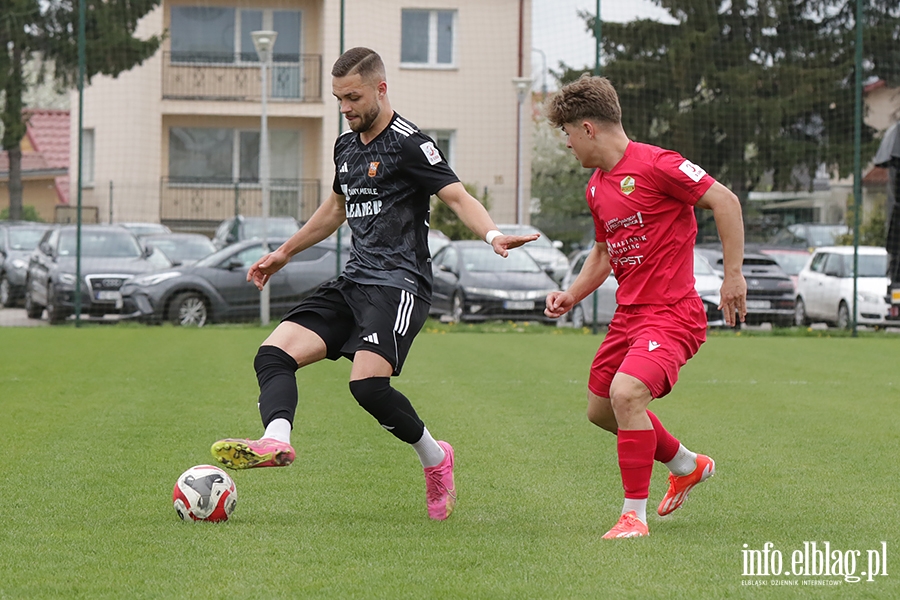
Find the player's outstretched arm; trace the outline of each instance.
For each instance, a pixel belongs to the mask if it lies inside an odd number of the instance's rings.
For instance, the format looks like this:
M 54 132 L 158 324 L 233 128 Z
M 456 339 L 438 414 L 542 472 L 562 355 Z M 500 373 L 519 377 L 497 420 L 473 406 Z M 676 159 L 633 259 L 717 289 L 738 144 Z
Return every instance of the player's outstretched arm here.
M 727 325 L 735 326 L 737 319 L 744 323 L 747 310 L 746 306 L 747 286 L 742 270 L 744 243 L 744 233 L 740 200 L 727 188 L 716 181 L 697 203 L 698 207 L 712 210 L 714 218 L 723 247 L 723 257 L 724 279 L 720 292 L 720 308 L 723 312 L 723 317 Z
M 545 312 L 548 317 L 557 318 L 563 315 L 574 307 L 578 303 L 603 284 L 611 272 L 611 265 L 607 247 L 605 243 L 596 243 L 585 260 L 581 271 L 566 291 L 553 292 L 547 296 Z
M 482 239 L 491 244 L 495 252 L 504 257 L 508 256 L 508 250 L 538 239 L 539 234 L 521 236 L 505 235 L 498 231 L 490 215 L 481 203 L 467 192 L 462 183 L 457 182 L 446 186 L 437 192 L 437 196 L 451 208 L 460 218 L 466 226 Z
M 332 192 L 328 199 L 319 207 L 307 223 L 276 250 L 265 255 L 253 264 L 248 271 L 247 281 L 253 283 L 261 291 L 271 276 L 289 262 L 292 256 L 305 249 L 323 240 L 333 233 L 346 219 L 344 204 L 344 197 Z

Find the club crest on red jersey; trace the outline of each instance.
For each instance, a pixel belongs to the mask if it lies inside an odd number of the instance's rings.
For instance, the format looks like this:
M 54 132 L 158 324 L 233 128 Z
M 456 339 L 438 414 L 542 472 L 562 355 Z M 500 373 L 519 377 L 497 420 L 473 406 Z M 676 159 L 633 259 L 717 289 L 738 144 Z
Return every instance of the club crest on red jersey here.
M 626 176 L 620 183 L 620 188 L 623 194 L 628 195 L 632 193 L 635 189 L 635 182 L 634 178 L 630 176 Z

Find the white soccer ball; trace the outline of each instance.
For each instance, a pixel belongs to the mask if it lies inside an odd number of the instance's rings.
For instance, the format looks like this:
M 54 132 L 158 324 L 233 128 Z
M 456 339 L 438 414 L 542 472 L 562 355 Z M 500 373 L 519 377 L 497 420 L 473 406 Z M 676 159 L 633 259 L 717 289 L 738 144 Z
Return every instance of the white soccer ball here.
M 178 478 L 173 490 L 173 501 L 175 510 L 182 520 L 221 522 L 226 521 L 234 511 L 237 500 L 236 486 L 231 477 L 219 467 L 208 465 L 199 465 L 190 468 Z

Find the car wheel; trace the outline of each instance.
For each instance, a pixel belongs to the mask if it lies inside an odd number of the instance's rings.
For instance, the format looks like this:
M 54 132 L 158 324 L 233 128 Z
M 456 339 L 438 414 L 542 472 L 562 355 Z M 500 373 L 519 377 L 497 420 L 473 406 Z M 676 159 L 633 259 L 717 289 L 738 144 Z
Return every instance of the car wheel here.
M 456 292 L 451 301 L 451 309 L 450 318 L 452 323 L 458 323 L 462 321 L 465 310 L 465 304 L 461 294 L 462 293 Z
M 9 307 L 13 305 L 13 302 L 10 284 L 6 275 L 4 274 L 0 274 L 0 304 L 4 307 Z
M 580 305 L 576 305 L 571 312 L 571 320 L 573 328 L 578 329 L 582 329 L 585 325 L 585 318 L 584 311 Z
M 839 306 L 838 310 L 837 321 L 837 327 L 840 329 L 845 330 L 850 328 L 851 321 L 848 307 L 846 303 L 842 301 Z
M 200 294 L 196 292 L 185 292 L 178 295 L 171 303 L 169 309 L 169 319 L 174 325 L 187 326 L 203 327 L 206 323 L 208 319 L 208 310 L 205 298 Z
M 25 302 L 24 300 L 26 314 L 28 318 L 35 319 L 41 319 L 44 307 L 33 301 L 32 294 L 29 283 L 27 281 L 26 283 Z
M 49 284 L 47 291 L 47 304 L 46 308 L 50 324 L 59 324 L 66 320 L 67 314 L 59 307 L 55 290 L 52 284 Z
M 801 297 L 796 298 L 794 314 L 795 312 L 794 321 L 795 325 L 802 327 L 810 325 L 810 320 L 805 309 L 805 304 Z

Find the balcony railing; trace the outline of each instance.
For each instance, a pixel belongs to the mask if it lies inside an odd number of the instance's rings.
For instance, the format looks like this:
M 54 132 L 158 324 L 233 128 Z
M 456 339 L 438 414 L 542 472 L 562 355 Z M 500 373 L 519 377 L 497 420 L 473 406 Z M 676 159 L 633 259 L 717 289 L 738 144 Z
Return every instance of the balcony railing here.
M 235 182 L 231 180 L 223 180 L 192 178 L 173 178 L 163 177 L 160 184 L 160 220 L 178 230 L 207 231 L 214 228 L 221 221 L 237 214 L 248 216 L 262 216 L 262 192 L 259 182 Z M 316 179 L 272 179 L 270 185 L 270 216 L 295 216 L 301 223 L 308 220 L 319 206 L 320 198 L 320 182 Z
M 261 97 L 261 71 L 259 62 L 244 54 L 209 54 L 164 52 L 162 94 L 164 99 L 233 101 L 258 101 Z M 322 100 L 322 55 L 280 55 L 275 55 L 268 78 L 269 82 L 268 99 L 275 102 L 317 102 Z

